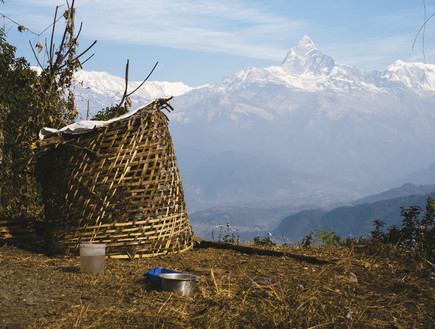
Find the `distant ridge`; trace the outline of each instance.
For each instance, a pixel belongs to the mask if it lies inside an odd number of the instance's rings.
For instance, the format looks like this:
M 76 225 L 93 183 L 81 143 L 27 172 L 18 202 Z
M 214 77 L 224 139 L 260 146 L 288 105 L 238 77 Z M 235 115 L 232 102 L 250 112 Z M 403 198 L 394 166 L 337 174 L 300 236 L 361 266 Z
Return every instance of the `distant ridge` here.
M 409 183 L 418 184 L 435 184 L 435 163 L 432 163 L 428 168 L 424 168 L 413 172 L 391 183 L 392 185 L 397 186 L 401 184 Z
M 407 183 L 399 187 L 384 192 L 359 199 L 352 203 L 352 205 L 357 205 L 365 203 L 372 203 L 378 201 L 385 200 L 402 197 L 410 195 L 423 195 L 428 194 L 435 191 L 435 184 L 420 185 L 410 184 L 412 183 Z
M 264 235 L 268 232 L 273 232 L 274 239 L 279 240 L 283 236 L 294 241 L 300 241 L 303 236 L 307 235 L 310 231 L 318 228 L 329 231 L 333 230 L 345 237 L 351 234 L 357 237 L 366 235 L 373 230 L 373 219 L 381 219 L 387 222 L 387 226 L 394 224 L 400 226 L 402 219 L 400 215 L 400 206 L 405 207 L 416 204 L 424 208 L 428 195 L 435 196 L 435 184 L 429 185 L 420 185 L 406 184 L 397 188 L 357 200 L 350 205 L 337 207 L 329 210 L 315 209 L 313 205 L 308 205 L 296 207 L 289 206 L 285 207 L 264 208 L 231 206 L 223 207 L 215 207 L 191 213 L 190 217 L 196 233 L 205 238 L 211 238 L 211 231 L 218 238 L 219 226 L 225 226 L 227 222 L 231 225 L 231 229 L 235 228 L 242 239 L 251 239 L 257 234 Z
M 386 228 L 392 225 L 396 225 L 400 227 L 402 220 L 400 216 L 400 207 L 408 207 L 412 205 L 418 205 L 424 209 L 427 197 L 431 196 L 435 197 L 435 191 L 421 195 L 416 194 L 378 201 L 371 203 L 363 203 L 353 206 L 338 207 L 329 211 L 315 210 L 305 210 L 293 215 L 286 217 L 278 226 L 273 235 L 279 236 L 283 235 L 295 241 L 299 241 L 312 230 L 319 229 L 327 231 L 333 231 L 340 236 L 345 238 L 351 235 L 356 237 L 365 236 L 374 229 L 373 224 L 374 219 L 382 219 L 386 224 Z

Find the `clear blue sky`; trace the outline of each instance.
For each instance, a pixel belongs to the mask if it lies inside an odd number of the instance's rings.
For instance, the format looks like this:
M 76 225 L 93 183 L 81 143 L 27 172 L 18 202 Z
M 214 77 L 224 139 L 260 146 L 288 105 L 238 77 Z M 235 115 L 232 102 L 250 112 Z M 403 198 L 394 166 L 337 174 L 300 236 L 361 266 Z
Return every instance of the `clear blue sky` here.
M 306 34 L 311 38 L 319 50 L 335 59 L 339 63 L 353 65 L 367 69 L 384 70 L 396 60 L 424 62 L 422 40 L 418 38 L 414 51 L 412 47 L 414 39 L 424 20 L 424 3 L 427 17 L 435 12 L 435 0 L 323 0 L 158 0 L 76 0 L 76 25 L 83 21 L 80 49 L 85 49 L 94 40 L 99 40 L 93 51 L 96 56 L 83 66 L 87 70 L 104 71 L 123 77 L 126 60 L 130 58 L 130 80 L 140 80 L 146 76 L 156 61 L 160 63 L 150 80 L 169 81 L 181 81 L 192 86 L 217 82 L 223 78 L 249 66 L 263 67 L 280 64 L 289 50 Z M 65 5 L 64 0 L 4 0 L 4 4 L 0 3 L 0 14 L 7 16 L 38 34 L 51 24 L 56 5 Z M 0 15 L 1 25 L 8 33 L 8 41 L 18 47 L 17 53 L 35 64 L 28 42 L 37 43 L 38 37 L 29 32 L 19 33 L 10 20 Z M 425 50 L 426 63 L 435 64 L 435 16 L 427 25 L 425 33 Z M 38 38 L 42 45 L 49 36 L 48 30 Z

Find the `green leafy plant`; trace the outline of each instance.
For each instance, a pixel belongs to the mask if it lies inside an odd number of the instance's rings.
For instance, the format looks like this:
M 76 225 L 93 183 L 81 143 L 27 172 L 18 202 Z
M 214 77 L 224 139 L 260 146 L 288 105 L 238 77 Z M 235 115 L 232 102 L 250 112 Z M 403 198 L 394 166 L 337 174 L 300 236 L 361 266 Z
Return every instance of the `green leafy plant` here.
M 18 217 L 37 217 L 41 215 L 40 196 L 40 190 L 34 172 L 35 145 L 37 146 L 39 130 L 43 127 L 50 127 L 59 128 L 74 121 L 78 113 L 75 107 L 72 86 L 73 75 L 88 59 L 82 60 L 82 56 L 93 46 L 95 42 L 82 53 L 77 53 L 79 32 L 75 32 L 75 9 L 73 0 L 62 15 L 64 19 L 64 28 L 60 41 L 56 42 L 56 27 L 59 23 L 58 11 L 60 7 L 56 7 L 50 40 L 45 43 L 45 50 L 43 54 L 44 61 L 40 60 L 38 55 L 44 48 L 39 41 L 31 46 L 40 70 L 38 74 L 32 69 L 25 58 L 15 58 L 16 48 L 5 40 L 7 36 L 4 30 L 0 28 L 0 207 L 0 216 L 13 218 Z M 18 29 L 22 32 L 28 30 L 19 24 Z
M 306 247 L 307 248 L 311 246 L 313 242 L 313 239 L 314 231 L 311 231 L 310 234 L 306 235 L 302 240 L 301 245 L 302 247 Z
M 339 236 L 334 232 L 328 232 L 320 229 L 316 229 L 316 231 L 315 238 L 313 242 L 316 243 L 316 242 L 320 242 L 324 245 L 339 245 L 340 241 L 341 241 L 341 237 Z
M 99 111 L 98 112 L 91 120 L 107 121 L 108 120 L 118 117 L 128 112 L 127 108 L 123 106 L 111 106 L 103 109 Z
M 406 253 L 417 254 L 434 260 L 435 242 L 435 198 L 429 196 L 426 201 L 425 212 L 421 207 L 414 205 L 407 207 L 401 207 L 401 217 L 403 218 L 401 227 L 393 225 L 388 228 L 386 233 L 380 230 L 386 224 L 378 219 L 373 222 L 375 228 L 371 233 L 373 241 L 394 245 Z
M 371 234 L 372 239 L 377 240 L 381 240 L 385 238 L 385 233 L 381 231 L 382 227 L 384 227 L 385 223 L 385 222 L 379 219 L 375 219 L 373 222 L 374 227 L 375 225 L 375 230 L 372 231 Z
M 38 122 L 41 120 L 39 110 L 30 105 L 38 103 L 38 97 L 34 92 L 33 87 L 37 79 L 36 73 L 32 70 L 25 58 L 15 58 L 16 48 L 8 43 L 4 31 L 0 28 L 0 149 L 0 216 L 5 217 L 21 216 L 25 217 L 37 215 L 38 202 L 37 189 L 34 178 L 27 174 L 28 166 L 12 167 L 14 163 L 31 155 L 31 143 L 37 136 L 39 129 Z
M 273 234 L 269 232 L 262 240 L 260 237 L 260 235 L 258 235 L 252 239 L 255 245 L 271 247 L 271 246 L 275 246 L 278 245 L 274 242 L 273 241 L 271 237 L 272 235 Z
M 302 247 L 308 247 L 312 246 L 312 245 L 320 242 L 324 245 L 339 245 L 342 239 L 334 232 L 328 232 L 320 229 L 316 229 L 314 233 L 314 231 L 312 231 L 302 239 L 301 244 Z

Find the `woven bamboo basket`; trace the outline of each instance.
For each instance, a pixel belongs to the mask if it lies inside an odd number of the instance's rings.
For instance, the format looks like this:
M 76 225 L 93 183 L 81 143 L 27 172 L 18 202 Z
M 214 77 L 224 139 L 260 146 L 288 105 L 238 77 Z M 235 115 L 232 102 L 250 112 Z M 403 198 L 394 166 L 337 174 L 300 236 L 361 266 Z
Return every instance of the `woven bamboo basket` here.
M 34 240 L 37 238 L 36 229 L 37 222 L 36 222 L 35 218 L 20 218 L 16 219 L 4 218 L 0 218 L 0 239 L 8 239 L 12 238 L 24 240 Z
M 107 125 L 82 134 L 59 133 L 41 141 L 39 146 L 43 151 L 37 162 L 37 172 L 41 182 L 45 209 L 47 238 L 54 251 L 77 255 L 80 243 L 106 243 L 106 255 L 116 258 L 150 257 L 165 254 L 185 251 L 193 247 L 193 232 L 187 214 L 182 185 L 172 141 L 168 127 L 168 120 L 163 110 L 173 110 L 167 99 L 158 99 L 127 117 L 117 120 Z

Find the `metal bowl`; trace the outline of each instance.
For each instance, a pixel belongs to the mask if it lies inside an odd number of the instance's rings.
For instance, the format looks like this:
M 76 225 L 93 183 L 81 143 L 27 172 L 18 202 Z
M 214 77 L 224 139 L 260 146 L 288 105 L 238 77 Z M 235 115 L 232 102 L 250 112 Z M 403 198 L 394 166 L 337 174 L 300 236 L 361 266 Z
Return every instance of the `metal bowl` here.
M 161 286 L 162 290 L 167 291 L 180 293 L 184 296 L 190 295 L 193 291 L 198 277 L 194 275 L 190 274 L 178 273 L 165 273 L 160 275 L 161 281 Z

